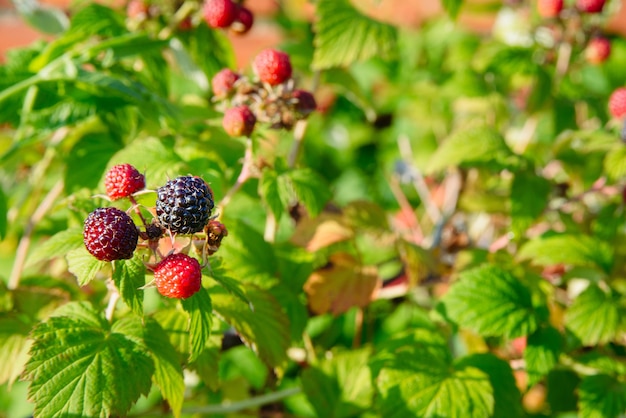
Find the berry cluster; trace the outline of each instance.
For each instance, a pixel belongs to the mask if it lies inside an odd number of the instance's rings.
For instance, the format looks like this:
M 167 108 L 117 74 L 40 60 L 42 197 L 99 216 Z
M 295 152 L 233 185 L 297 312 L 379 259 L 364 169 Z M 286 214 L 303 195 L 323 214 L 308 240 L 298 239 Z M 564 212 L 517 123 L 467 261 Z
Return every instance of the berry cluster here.
M 216 28 L 228 28 L 236 34 L 245 34 L 250 30 L 254 22 L 254 15 L 250 10 L 241 4 L 233 2 L 232 0 L 206 0 L 203 7 L 203 17 L 209 27 Z
M 182 31 L 190 30 L 203 21 L 210 27 L 215 29 L 222 28 L 229 28 L 234 34 L 245 34 L 252 28 L 254 21 L 254 15 L 247 7 L 243 6 L 242 1 L 222 0 L 182 0 L 163 2 L 157 2 L 150 0 L 129 0 L 126 6 L 127 24 L 130 29 L 144 29 L 158 31 L 165 26 Z
M 215 101 L 219 103 L 219 107 L 224 112 L 223 127 L 230 136 L 250 136 L 254 129 L 257 122 L 266 124 L 273 129 L 291 129 L 297 121 L 308 117 L 316 108 L 316 102 L 312 93 L 308 91 L 294 88 L 295 82 L 292 76 L 292 67 L 289 55 L 284 52 L 270 48 L 262 51 L 256 56 L 252 64 L 253 76 L 249 77 L 226 68 L 218 72 L 212 79 L 211 83 Z
M 552 35 L 554 43 L 566 42 L 581 50 L 581 56 L 589 63 L 593 65 L 600 65 L 609 58 L 611 51 L 611 44 L 609 39 L 603 35 L 601 29 L 597 26 L 598 22 L 593 16 L 603 12 L 606 0 L 578 0 L 569 7 L 563 0 L 537 0 L 536 9 L 539 16 L 544 19 L 541 26 L 547 29 Z
M 171 250 L 165 256 L 160 253 L 163 239 L 170 239 L 170 247 L 174 248 L 174 240 L 177 235 L 205 234 L 201 257 L 204 261 L 207 255 L 212 255 L 218 250 L 224 237 L 228 235 L 226 227 L 211 217 L 214 206 L 213 193 L 208 184 L 198 176 L 182 176 L 168 181 L 156 190 L 157 197 L 155 208 L 148 208 L 148 212 L 155 214 L 151 222 L 147 222 L 135 198 L 140 193 L 145 193 L 145 176 L 130 164 L 121 164 L 112 167 L 105 175 L 106 198 L 113 201 L 127 198 L 144 227 L 140 229 L 128 213 L 115 207 L 99 207 L 89 214 L 84 223 L 83 236 L 85 246 L 89 253 L 99 260 L 107 262 L 132 258 L 138 247 L 149 248 L 155 258 L 153 263 L 145 263 L 154 274 L 154 284 L 163 296 L 174 298 L 187 298 L 201 289 L 202 267 L 199 261 L 186 253 L 188 249 L 177 252 Z

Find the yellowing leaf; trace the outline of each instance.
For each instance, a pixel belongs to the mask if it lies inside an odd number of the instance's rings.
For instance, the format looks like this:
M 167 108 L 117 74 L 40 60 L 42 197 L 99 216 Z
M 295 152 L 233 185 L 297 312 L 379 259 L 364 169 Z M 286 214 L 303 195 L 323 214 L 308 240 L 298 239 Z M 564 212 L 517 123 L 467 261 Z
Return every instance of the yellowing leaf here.
M 353 230 L 345 224 L 342 217 L 338 215 L 323 214 L 316 218 L 304 220 L 299 225 L 292 239 L 293 244 L 306 248 L 309 251 L 313 252 L 333 244 L 351 239 L 354 234 Z
M 314 312 L 320 314 L 329 312 L 335 315 L 343 313 L 356 306 L 363 307 L 370 303 L 381 286 L 381 282 L 379 278 L 377 268 L 373 266 L 363 266 L 351 255 L 344 253 L 338 253 L 331 256 L 328 266 L 313 273 L 304 285 L 304 289 L 308 296 L 310 309 Z

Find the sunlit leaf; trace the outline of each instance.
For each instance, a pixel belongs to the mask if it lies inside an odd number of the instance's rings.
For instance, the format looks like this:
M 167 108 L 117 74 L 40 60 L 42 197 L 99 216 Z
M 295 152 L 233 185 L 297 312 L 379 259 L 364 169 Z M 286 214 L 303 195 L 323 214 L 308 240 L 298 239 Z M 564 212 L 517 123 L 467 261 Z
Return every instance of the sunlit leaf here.
M 0 364 L 0 384 L 8 383 L 9 387 L 13 384 L 23 371 L 26 363 L 29 357 L 28 354 L 31 344 L 28 335 L 30 331 L 31 325 L 19 317 L 9 314 L 0 314 L 0 356 L 3 360 Z
M 190 316 L 189 330 L 190 338 L 190 361 L 194 361 L 203 351 L 211 333 L 212 315 L 213 308 L 211 298 L 206 289 L 202 287 L 199 291 L 190 297 L 181 301 L 184 310 L 188 312 Z
M 512 369 L 508 362 L 490 353 L 476 354 L 460 358 L 456 364 L 456 368 L 473 367 L 480 370 L 488 375 L 493 391 L 494 403 L 493 418 L 520 418 L 526 416 L 520 403 L 522 396 L 518 388 Z
M 361 349 L 347 352 L 333 353 L 333 356 L 307 369 L 302 372 L 302 383 L 303 389 L 309 401 L 317 411 L 318 415 L 330 418 L 339 418 L 355 416 L 371 408 L 374 393 L 370 369 L 366 366 L 369 359 L 369 350 Z
M 212 294 L 213 304 L 216 313 L 236 329 L 242 338 L 268 365 L 281 369 L 285 366 L 287 359 L 287 349 L 290 343 L 289 326 L 289 319 L 273 296 L 269 292 L 251 286 L 247 290 L 248 297 L 252 304 L 252 308 L 231 294 Z
M 338 253 L 331 256 L 328 265 L 312 274 L 304 285 L 304 289 L 308 296 L 309 306 L 312 311 L 319 314 L 328 313 L 338 315 L 347 311 L 353 307 L 365 307 L 372 301 L 381 284 L 376 266 L 363 266 L 352 256 L 346 253 Z
M 151 387 L 151 378 L 154 368 L 149 355 L 138 341 L 143 333 L 143 325 L 138 317 L 126 317 L 110 326 L 90 305 L 73 303 L 59 311 L 68 315 L 55 316 L 37 326 L 32 335 L 33 341 L 30 358 L 26 366 L 25 379 L 30 381 L 29 394 L 35 405 L 35 415 L 50 417 L 72 416 L 107 417 L 111 415 L 124 415 L 142 394 L 146 395 Z
M 524 351 L 524 359 L 526 363 L 526 369 L 529 377 L 528 386 L 532 386 L 548 374 L 557 363 L 562 344 L 562 336 L 555 328 L 551 327 L 539 329 L 528 337 L 527 341 L 527 345 Z
M 144 262 L 137 253 L 134 257 L 128 260 L 119 260 L 114 262 L 114 268 L 112 277 L 117 287 L 124 302 L 130 307 L 132 311 L 141 316 L 143 313 L 143 299 L 144 291 L 140 288 L 145 285 L 145 280 L 146 268 Z
M 517 255 L 520 260 L 529 260 L 534 264 L 542 266 L 547 266 L 562 263 L 577 266 L 596 266 L 608 273 L 611 269 L 613 264 L 613 248 L 606 242 L 599 240 L 592 236 L 587 235 L 561 234 L 544 237 L 539 237 L 529 241 L 521 247 Z
M 532 303 L 530 290 L 510 273 L 496 266 L 487 265 L 463 272 L 442 300 L 447 316 L 460 325 L 471 329 L 485 336 L 502 336 L 513 338 L 530 334 L 537 328 L 537 317 Z
M 87 250 L 84 246 L 68 252 L 66 257 L 69 271 L 76 276 L 79 285 L 83 286 L 93 280 L 99 271 L 103 269 L 108 263 L 97 259 L 87 251 Z
M 503 137 L 493 128 L 485 126 L 479 126 L 475 127 L 465 128 L 460 129 L 453 133 L 443 142 L 432 156 L 426 170 L 430 174 L 441 170 L 445 168 L 465 164 L 470 165 L 478 163 L 491 163 L 496 162 L 508 156 L 512 155 L 512 151 L 508 147 L 504 141 Z
M 145 321 L 144 342 L 153 359 L 154 365 L 154 379 L 156 383 L 161 389 L 163 396 L 168 402 L 175 417 L 179 417 L 182 407 L 184 398 L 185 386 L 182 369 L 179 360 L 178 354 L 170 342 L 166 333 L 155 320 L 149 319 Z
M 316 6 L 317 18 L 313 29 L 316 35 L 314 40 L 315 52 L 312 66 L 316 69 L 324 69 L 332 67 L 349 65 L 356 61 L 365 60 L 372 57 L 389 58 L 396 54 L 397 42 L 397 33 L 395 28 L 388 24 L 376 21 L 360 13 L 346 0 L 320 0 Z
M 610 150 L 606 155 L 604 162 L 604 167 L 605 171 L 610 178 L 618 181 L 626 176 L 626 147 L 622 146 L 618 146 Z
M 584 377 L 579 387 L 579 404 L 581 418 L 594 418 L 617 417 L 626 414 L 626 383 L 608 375 L 599 374 Z
M 611 290 L 605 291 L 595 284 L 590 284 L 588 288 L 579 295 L 565 313 L 565 325 L 584 345 L 592 345 L 609 342 L 615 337 L 621 325 L 621 319 L 625 313 L 624 308 L 620 306 L 620 296 Z

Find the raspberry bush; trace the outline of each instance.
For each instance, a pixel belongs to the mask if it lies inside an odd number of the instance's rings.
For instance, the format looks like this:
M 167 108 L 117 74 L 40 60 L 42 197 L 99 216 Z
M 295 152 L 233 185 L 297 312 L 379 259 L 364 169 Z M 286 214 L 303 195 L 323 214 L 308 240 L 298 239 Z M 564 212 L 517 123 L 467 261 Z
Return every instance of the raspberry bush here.
M 286 1 L 269 13 L 253 1 L 195 0 L 164 2 L 133 0 L 115 7 L 82 1 L 63 12 L 47 6 L 19 10 L 50 39 L 11 51 L 0 66 L 0 377 L 0 415 L 8 417 L 239 416 L 324 418 L 495 417 L 624 417 L 626 410 L 626 42 L 615 16 L 621 1 L 531 0 L 496 2 L 445 0 L 441 12 L 418 25 L 407 24 L 408 13 L 379 18 L 378 9 L 350 0 Z M 465 17 L 481 14 L 490 30 L 471 30 Z M 267 29 L 281 34 L 273 46 L 257 43 Z

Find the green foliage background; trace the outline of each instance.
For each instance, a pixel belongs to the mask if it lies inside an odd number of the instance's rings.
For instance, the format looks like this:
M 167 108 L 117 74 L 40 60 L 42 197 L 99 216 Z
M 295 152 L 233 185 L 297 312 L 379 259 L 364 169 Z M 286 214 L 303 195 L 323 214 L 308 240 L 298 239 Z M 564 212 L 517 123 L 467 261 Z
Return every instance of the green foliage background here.
M 534 1 L 520 2 L 517 12 L 530 11 L 518 33 L 525 42 L 511 43 L 498 26 L 487 36 L 466 31 L 454 20 L 462 11 L 515 13 L 497 1 L 478 11 L 459 0 L 443 1 L 447 14 L 412 30 L 377 21 L 346 0 L 318 0 L 313 23 L 281 8 L 273 24 L 281 25 L 299 85 L 314 90 L 320 108 L 309 118 L 303 135 L 257 127 L 252 148 L 258 170 L 218 213 L 230 232 L 204 272 L 202 291 L 184 301 L 164 300 L 152 287 L 141 255 L 109 265 L 95 260 L 82 245 L 82 223 L 92 209 L 112 204 L 102 199 L 104 174 L 113 164 L 130 163 L 146 174 L 147 188 L 154 190 L 170 178 L 191 173 L 207 180 L 219 201 L 237 181 L 246 141 L 224 134 L 208 82 L 222 67 L 235 67 L 235 52 L 226 35 L 203 24 L 181 33 L 167 20 L 130 30 L 123 11 L 88 2 L 77 5 L 68 21 L 51 9 L 20 10 L 43 31 L 56 34 L 53 41 L 11 51 L 0 71 L 0 405 L 6 416 L 85 417 L 156 415 L 260 416 L 270 410 L 297 417 L 618 417 L 626 414 L 626 220 L 625 216 L 626 146 L 619 134 L 623 126 L 606 112 L 610 92 L 626 83 L 626 39 L 613 35 L 610 60 L 595 67 L 584 60 L 584 43 L 591 28 L 600 27 L 619 2 L 609 2 L 603 16 L 584 17 L 565 68 L 556 64 L 564 46 L 545 45 L 537 34 L 550 25 L 536 16 Z M 334 311 L 316 312 L 309 301 L 332 296 Z M 122 298 L 109 321 L 105 314 L 111 293 L 112 285 Z M 141 205 L 154 206 L 154 193 L 140 196 Z M 311 285 L 314 276 L 328 296 Z

